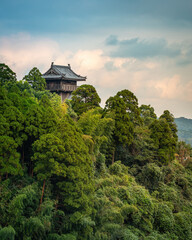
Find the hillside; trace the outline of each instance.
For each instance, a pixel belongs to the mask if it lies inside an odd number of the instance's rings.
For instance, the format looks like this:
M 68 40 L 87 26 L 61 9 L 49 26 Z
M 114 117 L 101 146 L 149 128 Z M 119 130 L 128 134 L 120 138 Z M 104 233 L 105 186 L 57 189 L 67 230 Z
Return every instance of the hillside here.
M 191 144 L 192 146 L 192 119 L 189 119 L 182 117 L 178 118 L 175 118 L 175 123 L 177 124 L 178 130 L 178 135 L 179 139 L 185 141 L 185 142 Z
M 90 85 L 82 85 L 72 93 L 72 98 L 62 103 L 59 95 L 53 94 L 43 88 L 44 79 L 37 77 L 37 71 L 31 71 L 26 81 L 17 81 L 15 73 L 4 64 L 0 64 L 0 186 L 0 240 L 165 240 L 192 240 L 192 166 L 192 150 L 185 144 L 177 142 L 177 131 L 172 114 L 166 109 L 158 120 L 153 108 L 149 105 L 143 105 L 139 107 L 137 97 L 127 89 L 119 91 L 116 95 L 107 99 L 104 110 L 99 106 L 101 100 L 94 87 Z

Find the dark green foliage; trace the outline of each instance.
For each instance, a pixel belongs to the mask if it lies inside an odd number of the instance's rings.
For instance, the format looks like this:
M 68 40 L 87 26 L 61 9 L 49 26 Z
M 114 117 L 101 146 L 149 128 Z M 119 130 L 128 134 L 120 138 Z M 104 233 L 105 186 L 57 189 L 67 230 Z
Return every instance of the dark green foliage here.
M 128 90 L 121 91 L 107 101 L 105 109 L 98 107 L 100 99 L 96 97 L 96 103 L 93 98 L 96 91 L 91 86 L 79 88 L 83 90 L 79 96 L 82 101 L 68 101 L 62 104 L 57 96 L 47 91 L 34 90 L 27 81 L 5 84 L 0 89 L 0 215 L 0 239 L 5 240 L 125 240 L 177 240 L 192 239 L 192 172 L 191 147 L 183 142 L 177 143 L 177 136 L 173 116 L 166 110 L 158 121 L 151 105 L 142 105 L 139 109 L 137 98 Z M 71 103 L 75 104 L 72 110 Z M 75 107 L 79 117 L 74 111 Z
M 151 137 L 151 133 L 148 127 L 144 126 L 136 126 L 134 130 L 134 139 L 132 143 L 129 148 L 127 148 L 127 153 L 125 154 L 123 154 L 122 158 L 120 158 L 124 164 L 129 165 L 137 164 L 142 166 L 148 163 L 149 162 L 153 162 L 155 158 L 155 149 L 156 151 L 155 145 L 152 138 Z M 124 149 L 124 153 L 125 151 L 126 149 Z M 122 159 L 124 158 L 125 160 Z
M 174 225 L 175 224 L 174 217 L 172 211 L 167 205 L 163 203 L 160 203 L 156 205 L 155 217 L 155 221 L 154 224 L 155 228 L 161 232 L 169 232 L 173 231 Z
M 29 73 L 29 74 L 24 76 L 23 80 L 27 81 L 32 87 L 33 89 L 38 91 L 39 90 L 41 91 L 45 90 L 46 84 L 46 82 L 39 70 L 35 66 Z
M 22 174 L 22 169 L 19 161 L 20 159 L 20 155 L 17 151 L 17 147 L 18 145 L 14 140 L 13 138 L 3 135 L 5 136 L 0 136 L 0 176 L 7 174 L 15 175 Z
M 176 141 L 174 137 L 173 136 L 172 130 L 171 130 L 167 121 L 163 118 L 162 118 L 158 120 L 155 120 L 151 123 L 149 127 L 151 131 L 151 138 L 153 139 L 155 148 L 156 148 L 156 159 L 162 164 L 167 164 L 174 159 L 174 155 L 176 146 Z
M 105 161 L 108 156 L 108 149 L 112 142 L 112 138 L 114 127 L 114 120 L 108 117 L 102 117 L 102 111 L 100 108 L 96 108 L 90 110 L 85 113 L 83 113 L 78 121 L 78 125 L 81 129 L 84 134 L 85 134 L 84 139 L 89 140 L 89 143 L 90 153 L 92 153 L 92 158 L 93 158 L 95 162 L 96 168 L 98 171 L 104 171 L 105 165 Z
M 118 96 L 114 96 L 116 97 L 110 97 L 106 102 L 105 111 L 109 111 L 113 113 L 114 114 L 115 126 L 114 135 L 114 139 L 117 144 L 120 143 L 126 144 L 129 145 L 132 143 L 133 139 L 133 128 L 134 126 L 130 118 L 129 114 L 126 110 L 126 104 L 123 99 Z
M 62 140 L 64 149 L 65 149 L 63 161 L 60 162 L 61 166 L 59 169 L 63 169 L 61 168 L 64 167 L 65 172 L 60 174 L 61 178 L 58 180 L 57 185 L 59 190 L 59 194 L 63 205 L 66 206 L 66 210 L 74 214 L 74 210 L 82 212 L 90 211 L 89 206 L 91 204 L 90 199 L 92 192 L 94 187 L 92 181 L 93 171 L 93 167 L 91 159 L 89 154 L 89 150 L 84 141 L 80 132 L 75 123 L 72 122 L 71 118 L 65 117 L 61 122 L 58 129 L 58 137 Z
M 114 160 L 122 160 L 122 162 L 128 164 L 126 163 L 130 161 L 129 157 L 130 158 L 131 153 L 128 147 L 132 144 L 134 137 L 134 127 L 138 126 L 141 123 L 140 112 L 138 105 L 138 101 L 134 94 L 128 90 L 123 90 L 119 92 L 113 97 L 110 97 L 106 102 L 104 112 L 104 114 L 110 114 L 115 121 L 115 126 L 113 136 L 113 146 L 110 148 L 113 149 L 112 162 L 114 162 Z M 128 156 L 129 161 L 125 156 L 126 161 L 121 159 L 121 154 L 118 149 L 122 150 L 127 153 L 126 156 Z
M 53 174 L 57 174 L 57 175 L 61 174 L 62 176 L 66 176 L 66 168 L 67 168 L 64 162 L 65 156 L 65 147 L 63 146 L 63 142 L 57 137 L 52 134 L 46 134 L 41 136 L 39 140 L 35 141 L 33 145 L 34 157 L 33 155 L 32 160 L 35 161 L 34 170 L 34 172 L 38 174 L 37 175 L 38 179 L 43 180 L 50 178 Z
M 16 73 L 15 73 L 6 65 L 2 63 L 0 63 L 0 86 L 2 86 L 16 83 L 17 79 L 16 78 Z
M 186 143 L 183 141 L 179 141 L 177 144 L 176 148 L 177 158 L 181 164 L 185 166 L 186 164 L 187 166 L 189 161 L 190 161 L 192 154 L 192 149 L 191 145 Z
M 138 106 L 138 101 L 135 95 L 130 91 L 126 89 L 124 90 L 120 91 L 115 95 L 122 99 L 125 104 L 126 110 L 127 113 L 128 111 L 131 121 L 135 124 L 139 124 L 141 120 L 140 117 L 140 110 Z
M 72 94 L 72 98 L 71 103 L 72 107 L 77 114 L 80 115 L 90 109 L 97 107 L 99 107 L 101 100 L 93 86 L 84 84 L 77 88 Z
M 188 239 L 192 239 L 192 235 L 191 222 L 191 218 L 189 214 L 184 212 L 180 212 L 180 213 L 175 214 L 175 222 L 174 231 L 177 237 L 178 235 L 179 237 L 179 239 L 183 240 Z
M 148 189 L 151 191 L 153 191 L 159 187 L 159 183 L 163 182 L 164 178 L 164 173 L 163 173 L 161 168 L 154 163 L 148 163 L 150 164 L 146 164 L 142 169 L 141 173 L 139 174 L 138 174 L 137 178 L 139 181 L 141 183 Z
M 9 125 L 9 130 L 7 131 L 7 135 L 12 137 L 18 145 L 19 146 L 21 146 L 24 140 L 26 140 L 26 136 L 24 132 L 24 123 L 25 119 L 23 115 L 16 107 L 12 106 L 8 107 L 7 107 L 3 115 L 3 116 L 6 120 L 6 121 Z
M 172 135 L 175 140 L 176 143 L 178 139 L 177 132 L 177 127 L 174 121 L 174 116 L 167 110 L 163 111 L 165 112 L 160 116 L 160 119 L 166 119 L 167 123 L 168 123 L 170 128 L 172 132 Z
M 140 111 L 141 117 L 145 125 L 150 125 L 151 122 L 155 119 L 157 119 L 157 117 L 154 111 L 154 108 L 149 105 L 141 105 L 140 107 Z
M 0 239 L 3 240 L 14 240 L 15 238 L 15 233 L 16 235 L 15 231 L 12 226 L 7 226 L 9 227 L 5 227 L 1 229 L 0 230 Z

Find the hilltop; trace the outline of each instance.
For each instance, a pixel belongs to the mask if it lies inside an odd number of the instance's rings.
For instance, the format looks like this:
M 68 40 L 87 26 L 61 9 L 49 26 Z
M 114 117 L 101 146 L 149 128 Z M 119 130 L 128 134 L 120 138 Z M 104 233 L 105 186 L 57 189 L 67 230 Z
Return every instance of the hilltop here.
M 177 124 L 178 130 L 178 134 L 179 140 L 185 141 L 187 143 L 192 145 L 192 119 L 188 119 L 184 117 L 179 117 L 181 118 L 175 118 L 175 123 Z

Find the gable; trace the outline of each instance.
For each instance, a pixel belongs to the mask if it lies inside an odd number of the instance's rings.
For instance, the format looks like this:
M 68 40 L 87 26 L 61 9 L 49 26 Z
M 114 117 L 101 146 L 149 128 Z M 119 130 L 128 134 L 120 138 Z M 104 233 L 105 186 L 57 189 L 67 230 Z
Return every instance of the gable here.
M 55 69 L 51 68 L 43 75 L 62 75 L 58 73 Z

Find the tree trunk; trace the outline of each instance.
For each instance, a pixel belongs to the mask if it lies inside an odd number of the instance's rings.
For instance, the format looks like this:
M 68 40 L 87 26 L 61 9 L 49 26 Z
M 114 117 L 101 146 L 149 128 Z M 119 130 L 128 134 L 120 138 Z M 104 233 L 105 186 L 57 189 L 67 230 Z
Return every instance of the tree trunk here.
M 59 198 L 58 194 L 56 198 L 56 203 L 55 210 L 59 209 L 58 208 L 58 204 Z
M 112 166 L 114 164 L 115 154 L 115 149 L 113 150 L 112 161 Z
M 22 150 L 22 166 L 24 169 L 24 145 L 23 143 Z
M 45 186 L 45 180 L 44 178 L 43 184 L 42 193 L 40 201 L 39 210 L 42 203 L 44 194 Z
M 32 167 L 31 173 L 31 177 L 33 177 L 33 174 L 34 172 Z

